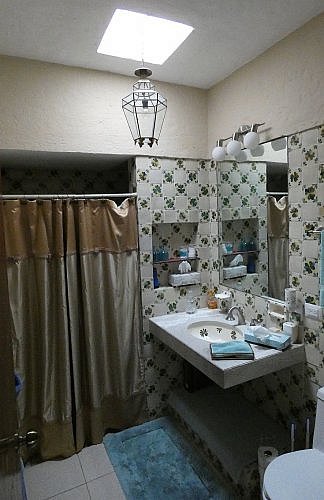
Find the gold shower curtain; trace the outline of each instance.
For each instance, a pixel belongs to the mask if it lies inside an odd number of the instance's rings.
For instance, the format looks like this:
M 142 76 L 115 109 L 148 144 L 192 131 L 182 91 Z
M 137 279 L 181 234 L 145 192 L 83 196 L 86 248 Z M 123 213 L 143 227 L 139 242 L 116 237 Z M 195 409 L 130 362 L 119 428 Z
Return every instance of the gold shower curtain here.
M 66 200 L 21 201 L 12 200 L 4 202 L 5 233 L 10 302 L 15 334 L 15 354 L 16 368 L 24 380 L 24 389 L 19 398 L 19 405 L 22 431 L 32 427 L 40 431 L 40 455 L 45 459 L 61 456 L 68 456 L 82 448 L 85 444 L 99 443 L 108 428 L 122 428 L 139 423 L 144 419 L 145 400 L 140 333 L 140 302 L 136 206 L 133 200 L 125 200 L 119 208 L 112 200 Z

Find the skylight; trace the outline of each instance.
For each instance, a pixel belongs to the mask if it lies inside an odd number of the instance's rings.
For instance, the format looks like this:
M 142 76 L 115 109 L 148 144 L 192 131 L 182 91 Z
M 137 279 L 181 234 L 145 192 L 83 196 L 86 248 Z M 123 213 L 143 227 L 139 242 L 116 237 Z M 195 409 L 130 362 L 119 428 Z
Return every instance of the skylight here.
M 176 22 L 160 18 L 125 10 L 116 9 L 99 45 L 97 52 L 102 54 L 156 64 L 163 64 L 188 36 L 193 31 L 193 27 Z

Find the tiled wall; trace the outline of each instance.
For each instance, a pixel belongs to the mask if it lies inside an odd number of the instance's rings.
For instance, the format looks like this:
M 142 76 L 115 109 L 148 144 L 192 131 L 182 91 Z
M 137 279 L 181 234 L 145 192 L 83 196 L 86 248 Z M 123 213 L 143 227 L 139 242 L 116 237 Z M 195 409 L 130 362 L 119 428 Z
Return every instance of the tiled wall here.
M 151 418 L 163 411 L 168 392 L 181 381 L 181 359 L 162 345 L 154 342 L 149 332 L 148 317 L 184 310 L 186 289 L 161 288 L 154 290 L 152 278 L 152 223 L 163 222 L 179 223 L 190 221 L 198 223 L 198 243 L 201 260 L 199 265 L 203 276 L 202 286 L 194 290 L 200 297 L 200 307 L 206 306 L 206 290 L 213 286 L 224 289 L 219 283 L 218 227 L 216 167 L 213 162 L 140 157 L 136 159 L 142 279 L 146 374 L 149 410 Z M 289 136 L 290 267 L 290 285 L 298 289 L 306 301 L 318 304 L 319 283 L 318 272 L 319 243 L 317 237 L 308 231 L 324 222 L 321 210 L 324 206 L 324 126 Z M 281 371 L 242 385 L 241 389 L 246 397 L 256 402 L 264 411 L 288 426 L 292 420 L 299 422 L 298 433 L 303 434 L 302 427 L 307 416 L 314 416 L 316 401 L 316 392 L 319 386 L 324 385 L 324 323 L 304 319 L 304 337 L 307 361 L 305 366 L 298 365 L 288 370 Z M 239 291 L 233 291 L 234 302 L 244 307 L 247 320 L 255 317 L 266 318 L 266 300 L 261 297 Z
M 211 270 L 211 257 L 217 258 L 217 240 L 211 236 L 211 226 L 217 235 L 216 199 L 210 197 L 209 180 L 210 162 L 195 160 L 138 157 L 136 161 L 136 173 L 138 201 L 139 235 L 142 288 L 143 329 L 145 348 L 145 373 L 147 389 L 149 416 L 153 417 L 161 413 L 165 407 L 169 391 L 176 385 L 181 384 L 182 376 L 182 360 L 162 344 L 155 342 L 149 332 L 149 317 L 184 311 L 186 304 L 187 287 L 160 287 L 154 290 L 152 273 L 153 261 L 152 247 L 159 241 L 165 244 L 173 254 L 177 246 L 187 245 L 189 241 L 195 243 L 199 259 L 196 265 L 201 274 L 201 284 L 190 287 L 202 308 L 206 306 L 206 293 L 210 286 Z M 178 234 L 171 236 L 170 227 Z M 167 274 L 167 264 L 164 271 Z
M 306 302 L 319 304 L 319 280 L 318 273 L 319 251 L 319 237 L 310 232 L 324 222 L 323 208 L 324 201 L 324 126 L 315 128 L 288 137 L 289 177 L 289 285 L 297 288 Z M 246 397 L 255 401 L 270 415 L 288 425 L 292 421 L 298 421 L 299 438 L 304 435 L 304 424 L 307 416 L 314 417 L 316 405 L 316 393 L 319 387 L 324 385 L 324 322 L 311 320 L 306 318 L 303 325 L 302 339 L 305 343 L 306 357 L 306 364 L 302 367 L 298 365 L 292 369 L 278 372 L 245 384 L 242 388 Z M 248 318 L 258 313 L 265 317 L 266 313 L 266 301 L 260 297 L 235 292 L 234 301 L 244 307 Z

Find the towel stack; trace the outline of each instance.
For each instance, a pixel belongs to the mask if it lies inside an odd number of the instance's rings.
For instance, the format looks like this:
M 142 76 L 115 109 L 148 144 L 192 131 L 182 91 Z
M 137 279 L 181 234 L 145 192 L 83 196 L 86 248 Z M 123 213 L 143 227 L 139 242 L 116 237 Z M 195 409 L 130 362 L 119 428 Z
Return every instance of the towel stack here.
M 324 308 L 324 230 L 321 231 L 320 244 L 320 257 L 319 261 L 320 275 L 320 306 Z

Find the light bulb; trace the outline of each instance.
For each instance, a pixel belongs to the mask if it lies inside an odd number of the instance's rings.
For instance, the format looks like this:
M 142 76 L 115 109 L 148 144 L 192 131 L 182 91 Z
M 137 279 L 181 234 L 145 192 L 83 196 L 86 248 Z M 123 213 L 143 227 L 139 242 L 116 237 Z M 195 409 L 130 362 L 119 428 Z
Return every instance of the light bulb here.
M 222 161 L 225 159 L 226 151 L 225 153 L 225 148 L 221 146 L 216 146 L 212 151 L 212 158 L 217 161 Z
M 241 142 L 234 139 L 227 144 L 227 145 L 226 149 L 228 154 L 233 156 L 237 156 L 240 153 L 241 149 Z
M 249 149 L 253 149 L 257 147 L 259 144 L 259 137 L 257 132 L 251 131 L 244 136 L 244 146 Z

